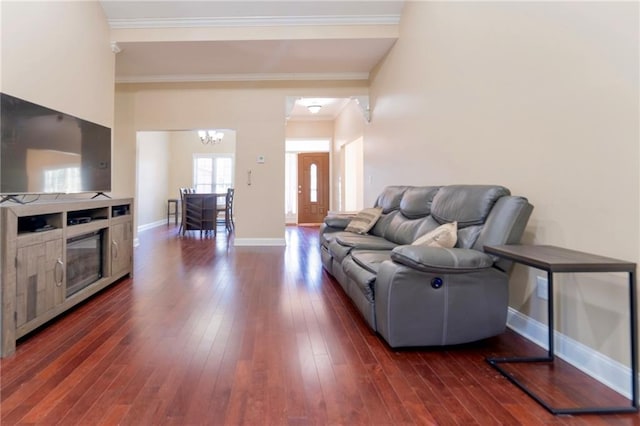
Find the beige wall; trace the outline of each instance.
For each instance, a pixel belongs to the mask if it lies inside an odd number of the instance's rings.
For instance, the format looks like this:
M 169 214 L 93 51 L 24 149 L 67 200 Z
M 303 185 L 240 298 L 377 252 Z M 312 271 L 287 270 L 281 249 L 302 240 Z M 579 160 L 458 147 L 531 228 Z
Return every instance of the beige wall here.
M 289 120 L 286 124 L 285 134 L 287 139 L 332 139 L 334 132 L 334 120 L 303 121 L 293 121 Z
M 535 207 L 525 238 L 526 243 L 552 244 L 637 262 L 639 258 L 639 212 L 638 3 L 576 2 L 476 2 L 410 2 L 404 8 L 400 39 L 372 79 L 372 121 L 365 131 L 365 205 L 370 205 L 382 187 L 389 184 L 498 183 L 508 187 L 516 194 L 527 196 Z M 561 279 L 557 289 L 560 331 L 618 360 L 628 360 L 628 321 L 625 276 L 568 275 Z M 517 268 L 512 278 L 510 306 L 542 321 L 545 303 L 532 294 L 534 269 Z
M 115 122 L 112 134 L 113 145 L 112 148 L 112 161 L 113 165 L 112 176 L 112 192 L 121 196 L 136 197 L 136 172 L 137 138 L 134 118 L 135 98 L 135 92 L 124 90 L 117 90 L 115 97 Z
M 109 127 L 113 127 L 114 83 L 115 58 L 110 48 L 110 31 L 103 11 L 98 1 L 66 2 L 33 2 L 3 1 L 0 30 L 2 43 L 0 91 L 60 111 Z
M 170 164 L 170 135 L 166 132 L 138 132 L 137 137 L 137 191 L 136 202 L 137 222 L 138 226 L 148 225 L 166 219 L 166 210 L 167 200 L 171 194 L 168 194 L 168 188 Z
M 130 144 L 136 140 L 132 132 L 144 130 L 189 130 L 205 128 L 227 128 L 236 130 L 236 193 L 235 202 L 236 244 L 284 244 L 284 151 L 285 129 L 285 100 L 287 96 L 324 96 L 347 97 L 357 94 L 367 94 L 365 84 L 332 82 L 327 84 L 306 82 L 305 86 L 261 83 L 233 84 L 215 83 L 127 85 L 117 85 L 116 110 L 121 108 L 131 114 L 117 114 L 118 138 L 113 149 L 118 152 L 118 158 L 124 162 L 118 165 L 124 170 L 135 169 L 135 157 L 129 158 Z M 118 189 L 133 194 L 134 188 L 130 181 L 118 180 Z M 257 156 L 265 156 L 265 164 L 257 164 Z M 251 171 L 251 186 L 247 177 Z
M 345 170 L 344 145 L 363 138 L 366 124 L 367 124 L 360 108 L 355 101 L 351 101 L 341 112 L 335 121 L 335 126 L 333 152 L 333 178 L 332 182 L 333 196 L 333 206 L 341 206 L 344 211 L 345 201 L 344 194 Z M 363 164 L 361 160 L 356 166 L 359 173 L 362 173 Z M 360 198 L 357 204 L 366 206 Z M 363 188 L 359 186 L 359 191 L 363 192 Z M 341 184 L 342 188 L 337 187 Z

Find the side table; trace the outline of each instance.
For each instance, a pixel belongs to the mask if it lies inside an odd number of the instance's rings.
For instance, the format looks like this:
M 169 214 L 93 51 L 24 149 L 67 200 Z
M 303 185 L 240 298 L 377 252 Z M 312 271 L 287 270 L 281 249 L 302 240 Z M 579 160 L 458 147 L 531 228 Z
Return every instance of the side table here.
M 172 198 L 167 200 L 167 222 L 169 225 L 170 216 L 174 214 L 175 225 L 177 225 L 178 221 L 178 199 Z M 172 212 L 171 207 L 172 203 L 174 207 Z
M 548 355 L 544 357 L 487 358 L 486 361 L 513 383 L 553 414 L 601 414 L 638 412 L 637 342 L 636 281 L 635 273 L 636 269 L 635 263 L 590 254 L 554 246 L 539 245 L 502 245 L 483 247 L 486 253 L 542 270 L 547 271 L 548 285 Z M 560 408 L 551 406 L 519 380 L 503 368 L 500 364 L 553 362 L 555 357 L 554 350 L 554 316 L 553 273 L 585 273 L 587 272 L 623 272 L 629 274 L 629 295 L 631 363 L 631 405 L 618 407 L 594 407 Z

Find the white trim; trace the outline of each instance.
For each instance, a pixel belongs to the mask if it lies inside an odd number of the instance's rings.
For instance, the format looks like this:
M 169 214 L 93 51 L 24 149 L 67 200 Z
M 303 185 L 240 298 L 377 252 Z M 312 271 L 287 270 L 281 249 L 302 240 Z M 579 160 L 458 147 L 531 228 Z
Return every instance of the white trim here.
M 326 153 L 330 153 L 332 148 L 332 143 L 333 141 L 331 137 L 315 137 L 310 138 L 285 138 L 285 153 L 292 153 L 296 154 L 303 153 L 315 153 L 319 152 Z M 291 149 L 289 142 L 293 144 L 318 143 L 325 143 L 328 145 L 323 149 L 316 149 L 315 147 L 307 149 Z
M 160 83 L 183 82 L 220 82 L 243 81 L 350 81 L 369 80 L 369 72 L 353 72 L 351 73 L 262 73 L 240 74 L 201 74 L 153 75 L 127 76 L 116 76 L 115 83 Z
M 563 360 L 627 398 L 631 397 L 630 383 L 631 368 L 625 365 L 556 331 L 554 335 L 555 354 Z M 508 313 L 508 327 L 544 349 L 548 349 L 547 325 L 525 315 L 510 307 Z
M 286 242 L 285 238 L 234 238 L 234 246 L 286 246 Z
M 297 225 L 297 214 L 289 215 L 290 214 L 285 214 L 285 225 Z
M 201 18 L 197 17 L 185 18 L 138 18 L 128 19 L 124 18 L 107 20 L 111 29 L 139 29 L 162 28 L 201 28 L 205 27 L 216 28 L 243 27 L 271 27 L 294 26 L 307 26 L 311 25 L 322 26 L 351 25 L 398 25 L 400 21 L 400 15 L 346 15 L 324 16 L 269 16 L 223 17 L 209 17 Z
M 167 219 L 163 219 L 154 222 L 141 225 L 139 225 L 137 229 L 138 233 L 140 233 L 148 230 L 154 228 L 165 225 L 167 225 Z

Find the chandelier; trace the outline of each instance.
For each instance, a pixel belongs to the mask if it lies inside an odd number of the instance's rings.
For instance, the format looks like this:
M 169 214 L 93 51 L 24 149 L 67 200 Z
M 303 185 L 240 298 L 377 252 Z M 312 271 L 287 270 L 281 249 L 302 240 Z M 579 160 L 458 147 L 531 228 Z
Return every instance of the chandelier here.
M 200 139 L 203 144 L 217 144 L 221 142 L 224 137 L 224 133 L 213 130 L 199 130 L 198 135 Z

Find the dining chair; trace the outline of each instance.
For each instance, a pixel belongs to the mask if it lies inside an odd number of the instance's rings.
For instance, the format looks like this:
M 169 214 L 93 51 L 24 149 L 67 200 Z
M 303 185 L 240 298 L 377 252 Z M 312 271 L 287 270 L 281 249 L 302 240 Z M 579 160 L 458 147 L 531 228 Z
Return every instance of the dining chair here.
M 182 233 L 184 234 L 183 230 L 185 225 L 186 216 L 186 212 L 187 210 L 185 204 L 184 195 L 191 192 L 189 188 L 179 188 L 180 203 L 181 217 L 180 225 L 178 233 Z
M 233 215 L 233 208 L 234 188 L 228 188 L 225 196 L 225 200 L 224 204 L 218 204 L 216 211 L 216 217 L 223 212 L 224 216 L 224 220 L 225 228 L 228 232 L 232 232 L 234 228 Z
M 227 193 L 225 199 L 225 227 L 229 232 L 233 232 L 235 226 L 233 218 L 234 189 L 235 188 L 228 188 Z

